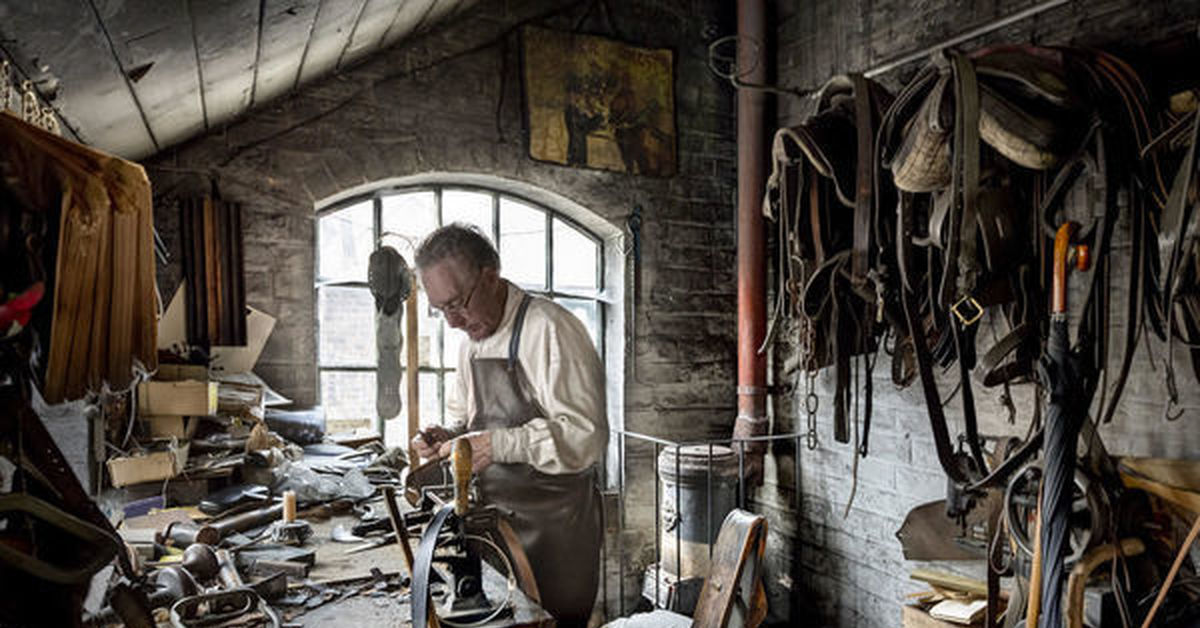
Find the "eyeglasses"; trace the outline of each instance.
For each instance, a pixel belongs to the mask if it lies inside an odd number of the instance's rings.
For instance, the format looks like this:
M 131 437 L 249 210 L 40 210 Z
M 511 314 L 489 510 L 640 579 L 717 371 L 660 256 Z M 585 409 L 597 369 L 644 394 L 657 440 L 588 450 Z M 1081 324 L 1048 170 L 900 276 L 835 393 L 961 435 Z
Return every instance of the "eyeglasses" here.
M 476 275 L 475 282 L 461 303 L 438 306 L 430 305 L 430 316 L 437 317 L 452 315 L 461 315 L 468 307 L 481 281 L 482 273 Z

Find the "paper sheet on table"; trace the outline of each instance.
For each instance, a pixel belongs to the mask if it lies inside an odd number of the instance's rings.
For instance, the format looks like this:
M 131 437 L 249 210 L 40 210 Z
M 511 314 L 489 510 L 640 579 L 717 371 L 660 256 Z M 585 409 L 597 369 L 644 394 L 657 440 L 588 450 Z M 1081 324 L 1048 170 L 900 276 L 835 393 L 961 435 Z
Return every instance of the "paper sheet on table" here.
M 248 313 L 246 319 L 247 345 L 243 347 L 233 346 L 215 346 L 211 348 L 211 358 L 210 370 L 214 373 L 237 373 L 250 372 L 257 361 L 276 323 L 276 318 L 247 305 Z M 158 326 L 158 348 L 168 350 L 183 347 L 187 345 L 184 282 L 182 282 L 172 298 Z

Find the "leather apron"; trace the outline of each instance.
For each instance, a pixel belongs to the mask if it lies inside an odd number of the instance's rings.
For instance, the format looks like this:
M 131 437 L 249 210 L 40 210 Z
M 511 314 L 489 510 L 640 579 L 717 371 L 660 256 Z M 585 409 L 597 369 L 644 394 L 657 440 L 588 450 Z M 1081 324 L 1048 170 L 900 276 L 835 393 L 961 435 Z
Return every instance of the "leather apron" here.
M 594 470 L 565 474 L 545 474 L 525 463 L 493 463 L 478 474 L 477 483 L 482 500 L 499 508 L 518 535 L 531 564 L 541 597 L 542 606 L 557 619 L 559 628 L 586 625 L 597 593 L 602 532 L 599 494 L 594 481 Z M 517 358 L 522 328 L 531 297 L 526 294 L 517 310 L 507 358 L 472 358 L 471 364 L 476 412 L 468 426 L 471 431 L 512 428 L 547 414 L 537 404 L 526 375 Z

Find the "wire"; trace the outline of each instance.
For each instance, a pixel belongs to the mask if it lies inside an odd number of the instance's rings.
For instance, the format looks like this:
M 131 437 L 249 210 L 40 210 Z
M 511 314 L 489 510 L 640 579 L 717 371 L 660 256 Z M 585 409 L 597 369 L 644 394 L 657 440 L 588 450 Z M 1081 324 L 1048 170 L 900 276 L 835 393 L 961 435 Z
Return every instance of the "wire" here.
M 1150 610 L 1140 628 L 1149 628 L 1176 576 L 1181 566 L 1197 536 L 1200 535 L 1200 515 L 1194 522 L 1186 538 L 1180 548 L 1169 572 L 1160 589 Z
M 446 618 L 439 618 L 440 622 L 455 628 L 469 628 L 483 625 L 498 617 L 501 612 L 508 608 L 513 598 L 513 593 L 516 587 L 515 582 L 515 571 L 507 555 L 493 542 L 489 539 L 480 535 L 466 534 L 463 539 L 475 540 L 492 548 L 502 559 L 507 570 L 507 591 L 504 601 L 497 605 L 493 612 L 484 618 L 470 622 L 456 622 Z
M 752 83 L 742 81 L 741 77 L 746 76 L 755 71 L 759 66 L 761 62 L 763 47 L 762 43 L 756 39 L 751 37 L 738 35 L 729 35 L 717 39 L 710 43 L 708 49 L 708 66 L 711 72 L 719 77 L 728 80 L 736 89 L 749 89 L 784 95 L 803 97 L 808 95 L 811 90 L 775 86 L 775 85 Z M 746 55 L 752 59 L 752 64 L 744 70 L 738 70 L 737 56 L 722 55 L 718 52 L 718 48 L 732 42 L 738 44 L 745 42 L 755 47 L 753 52 Z M 723 63 L 730 69 L 722 69 L 717 63 Z

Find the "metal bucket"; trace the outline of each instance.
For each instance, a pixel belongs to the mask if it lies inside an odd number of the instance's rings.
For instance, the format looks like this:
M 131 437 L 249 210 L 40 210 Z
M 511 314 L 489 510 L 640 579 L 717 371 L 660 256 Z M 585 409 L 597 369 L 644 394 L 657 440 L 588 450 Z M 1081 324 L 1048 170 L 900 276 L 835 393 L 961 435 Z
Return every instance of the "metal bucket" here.
M 695 445 L 678 448 L 670 447 L 663 450 L 658 457 L 658 472 L 661 488 L 661 523 L 660 527 L 661 567 L 681 580 L 694 577 L 702 578 L 708 575 L 710 559 L 710 545 L 715 541 L 724 518 L 737 505 L 738 475 L 738 456 L 730 447 L 722 446 Z

